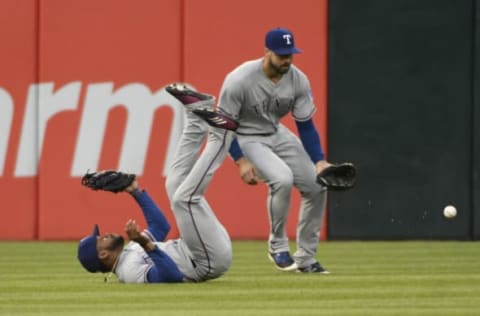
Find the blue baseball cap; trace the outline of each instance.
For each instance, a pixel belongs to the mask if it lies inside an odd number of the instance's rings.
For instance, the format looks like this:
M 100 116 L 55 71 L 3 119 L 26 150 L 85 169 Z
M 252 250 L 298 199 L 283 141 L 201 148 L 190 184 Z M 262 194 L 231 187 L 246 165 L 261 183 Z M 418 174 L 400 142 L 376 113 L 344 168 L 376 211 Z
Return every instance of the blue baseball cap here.
M 283 28 L 276 28 L 271 30 L 266 34 L 265 41 L 265 46 L 276 54 L 279 55 L 288 55 L 292 54 L 301 53 L 302 51 L 295 47 L 293 33 L 287 29 Z
M 103 265 L 98 258 L 96 243 L 97 245 L 97 238 L 99 235 L 99 228 L 97 224 L 95 224 L 92 234 L 83 238 L 79 243 L 78 250 L 78 259 L 84 268 L 90 272 L 102 271 Z

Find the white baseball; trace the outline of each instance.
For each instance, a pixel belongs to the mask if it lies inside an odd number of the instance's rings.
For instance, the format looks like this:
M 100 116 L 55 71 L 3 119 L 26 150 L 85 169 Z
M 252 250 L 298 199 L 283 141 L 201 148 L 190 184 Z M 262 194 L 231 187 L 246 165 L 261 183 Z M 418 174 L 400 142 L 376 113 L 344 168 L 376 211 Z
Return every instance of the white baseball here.
M 457 210 L 454 206 L 450 205 L 449 205 L 444 208 L 443 213 L 446 218 L 452 218 L 456 217 L 457 213 Z

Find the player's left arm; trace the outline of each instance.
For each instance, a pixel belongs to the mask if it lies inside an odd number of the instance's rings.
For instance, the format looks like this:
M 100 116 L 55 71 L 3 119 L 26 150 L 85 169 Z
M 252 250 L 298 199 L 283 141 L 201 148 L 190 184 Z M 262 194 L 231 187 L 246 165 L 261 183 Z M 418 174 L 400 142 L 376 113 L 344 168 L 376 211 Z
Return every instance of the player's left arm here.
M 146 276 L 146 281 L 149 283 L 163 283 L 182 282 L 185 278 L 175 263 L 165 252 L 158 248 L 144 232 L 140 234 L 139 228 L 135 221 L 136 220 L 129 220 L 125 227 L 125 231 L 128 235 L 129 239 L 139 244 L 144 250 L 148 256 L 152 259 L 153 265 L 149 267 Z
M 295 121 L 300 138 L 303 145 L 310 158 L 315 165 L 317 174 L 320 172 L 330 164 L 326 161 L 325 156 L 322 149 L 320 136 L 316 128 L 312 119 L 308 119 L 307 121 Z
M 310 158 L 315 165 L 317 174 L 329 165 L 326 159 L 322 148 L 320 136 L 316 128 L 312 118 L 316 110 L 314 103 L 313 96 L 309 80 L 306 75 L 297 68 L 295 74 L 296 78 L 295 83 L 295 95 L 294 106 L 292 110 L 292 116 L 294 117 L 299 135 L 303 145 Z
M 147 253 L 152 260 L 154 264 L 149 270 L 147 274 L 147 279 L 148 283 L 168 283 L 181 282 L 184 280 L 184 276 L 180 271 L 177 266 L 170 257 L 156 246 L 155 245 L 153 250 Z

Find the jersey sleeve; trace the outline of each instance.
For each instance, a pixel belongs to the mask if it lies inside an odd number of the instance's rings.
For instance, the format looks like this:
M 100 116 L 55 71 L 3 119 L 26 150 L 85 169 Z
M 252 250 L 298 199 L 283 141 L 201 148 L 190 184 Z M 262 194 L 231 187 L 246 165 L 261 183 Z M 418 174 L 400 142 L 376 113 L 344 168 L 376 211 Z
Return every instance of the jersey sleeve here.
M 294 105 L 292 111 L 292 115 L 295 120 L 301 122 L 306 121 L 312 118 L 316 110 L 310 85 L 308 78 L 302 72 L 298 70 L 296 75 L 297 77 L 295 81 L 295 96 Z
M 310 118 L 309 120 L 301 122 L 300 121 L 296 121 L 297 128 L 299 133 L 299 136 L 304 147 L 310 158 L 315 165 L 318 161 L 326 159 L 322 150 L 320 136 L 317 131 L 313 122 Z
M 229 148 L 229 151 L 230 157 L 234 160 L 232 161 L 236 161 L 243 157 L 244 155 L 241 149 L 237 139 L 238 138 L 234 137 Z
M 145 233 L 147 233 L 148 237 L 154 241 L 163 241 L 166 237 L 170 231 L 171 227 L 163 213 L 151 198 L 145 190 L 137 190 L 132 193 L 132 195 L 140 207 L 143 213 L 145 219 L 147 223 L 148 227 Z
M 184 277 L 180 271 L 177 266 L 169 256 L 164 252 L 157 247 L 155 249 L 148 253 L 149 257 L 153 260 L 153 264 L 148 271 L 147 276 L 147 283 L 167 283 L 182 282 Z
M 227 76 L 221 88 L 219 100 L 218 104 L 218 108 L 222 110 L 234 120 L 238 120 L 243 101 L 242 87 L 240 83 L 236 82 Z

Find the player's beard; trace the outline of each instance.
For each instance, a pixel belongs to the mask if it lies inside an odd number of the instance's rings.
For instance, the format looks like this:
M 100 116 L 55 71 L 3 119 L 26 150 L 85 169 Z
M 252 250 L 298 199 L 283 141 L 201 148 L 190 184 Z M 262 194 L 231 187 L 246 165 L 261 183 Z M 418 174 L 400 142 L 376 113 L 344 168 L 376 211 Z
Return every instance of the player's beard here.
M 119 235 L 114 235 L 113 239 L 112 237 L 112 242 L 109 246 L 108 249 L 113 251 L 124 246 L 124 240 L 123 236 Z
M 283 64 L 279 66 L 274 64 L 270 58 L 269 60 L 269 64 L 270 68 L 274 70 L 278 75 L 283 75 L 289 71 L 291 63 L 283 63 Z

